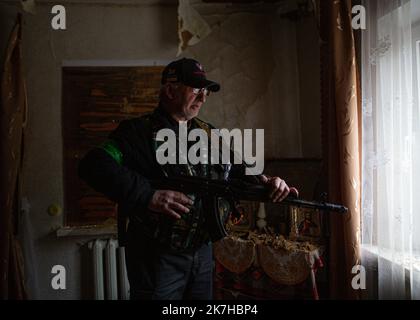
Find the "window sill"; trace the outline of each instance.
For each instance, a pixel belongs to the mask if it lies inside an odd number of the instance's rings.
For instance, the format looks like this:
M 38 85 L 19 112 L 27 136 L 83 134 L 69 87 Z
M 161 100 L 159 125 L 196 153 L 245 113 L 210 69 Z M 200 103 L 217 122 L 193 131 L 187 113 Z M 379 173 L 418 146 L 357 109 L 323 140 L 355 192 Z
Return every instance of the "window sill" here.
M 410 267 L 411 265 L 414 270 L 416 270 L 420 272 L 420 258 L 418 257 L 413 257 L 412 261 L 406 258 L 404 260 L 401 256 L 396 258 L 394 253 L 393 255 L 392 252 L 388 250 L 384 249 L 379 250 L 381 249 L 379 247 L 370 245 L 362 245 L 361 248 L 366 252 L 375 257 L 379 257 L 388 261 L 395 264 L 405 268 L 408 271 L 410 271 Z
M 94 236 L 113 235 L 117 235 L 117 225 L 89 225 L 87 226 L 71 226 L 59 228 L 56 232 L 56 236 L 59 237 L 86 236 Z

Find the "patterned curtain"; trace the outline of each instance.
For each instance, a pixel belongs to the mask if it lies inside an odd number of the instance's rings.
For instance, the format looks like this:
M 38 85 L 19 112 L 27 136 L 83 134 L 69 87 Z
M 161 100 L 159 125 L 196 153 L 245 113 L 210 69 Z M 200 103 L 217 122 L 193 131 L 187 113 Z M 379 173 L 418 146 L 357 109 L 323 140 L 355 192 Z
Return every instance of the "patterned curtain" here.
M 359 291 L 353 289 L 351 285 L 353 276 L 352 268 L 360 263 L 360 135 L 360 91 L 356 59 L 355 40 L 351 24 L 352 18 L 352 0 L 323 1 L 319 1 L 320 8 L 322 73 L 322 115 L 324 173 L 327 178 L 324 182 L 327 188 L 330 201 L 341 203 L 350 209 L 346 215 L 332 213 L 330 219 L 329 275 L 330 291 L 330 299 L 359 299 Z
M 22 251 L 16 238 L 17 234 L 18 203 L 20 186 L 20 176 L 23 153 L 23 130 L 26 120 L 26 96 L 22 68 L 21 37 L 22 19 L 20 14 L 10 36 L 3 65 L 1 84 L 1 103 L 0 130 L 1 134 L 0 147 L 0 259 L 0 299 L 26 299 L 27 295 L 24 285 L 23 264 Z

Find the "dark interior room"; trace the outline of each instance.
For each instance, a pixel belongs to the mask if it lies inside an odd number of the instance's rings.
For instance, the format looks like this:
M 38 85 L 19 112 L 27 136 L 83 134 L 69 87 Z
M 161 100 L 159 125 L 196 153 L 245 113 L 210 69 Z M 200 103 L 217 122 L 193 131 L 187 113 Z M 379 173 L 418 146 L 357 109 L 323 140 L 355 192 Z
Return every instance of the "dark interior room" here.
M 420 185 L 420 85 L 420 0 L 115 0 L 0 0 L 0 61 L 1 65 L 0 138 L 0 297 L 4 300 L 204 300 L 223 301 L 324 300 L 420 300 L 420 200 L 416 193 Z

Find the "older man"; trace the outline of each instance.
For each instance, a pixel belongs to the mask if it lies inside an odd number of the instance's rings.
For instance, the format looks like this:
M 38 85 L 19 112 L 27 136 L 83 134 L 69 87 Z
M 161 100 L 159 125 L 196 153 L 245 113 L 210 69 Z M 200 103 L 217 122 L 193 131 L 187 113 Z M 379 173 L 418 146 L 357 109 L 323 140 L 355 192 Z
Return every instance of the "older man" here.
M 160 165 L 156 159 L 156 151 L 162 142 L 156 139 L 157 132 L 161 129 L 170 129 L 177 133 L 181 123 L 186 123 L 188 130 L 199 129 L 207 130 L 214 127 L 196 117 L 211 92 L 219 92 L 220 86 L 215 82 L 208 80 L 201 64 L 195 60 L 183 58 L 169 64 L 163 71 L 159 104 L 153 113 L 134 119 L 122 121 L 118 127 L 100 147 L 91 150 L 81 161 L 79 167 L 79 175 L 92 187 L 118 203 L 120 245 L 126 246 L 127 269 L 130 286 L 131 299 L 212 299 L 213 263 L 211 237 L 206 227 L 206 218 L 201 199 L 193 194 L 186 194 L 170 190 L 155 190 L 150 183 L 150 179 L 178 176 L 198 176 L 218 179 L 224 176 L 223 166 L 208 164 L 170 164 Z M 281 201 L 289 194 L 289 188 L 283 180 L 277 177 L 268 177 L 261 175 L 257 180 L 272 186 L 272 201 Z M 243 166 L 235 166 L 232 175 L 245 178 Z

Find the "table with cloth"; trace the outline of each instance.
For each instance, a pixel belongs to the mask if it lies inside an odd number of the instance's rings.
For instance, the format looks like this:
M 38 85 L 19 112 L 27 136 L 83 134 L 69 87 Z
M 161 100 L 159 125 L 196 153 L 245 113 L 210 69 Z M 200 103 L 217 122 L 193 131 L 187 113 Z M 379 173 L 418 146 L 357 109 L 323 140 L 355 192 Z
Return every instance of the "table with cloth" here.
M 215 279 L 215 298 L 266 299 L 296 298 L 301 299 L 319 299 L 316 277 L 317 270 L 323 266 L 322 256 L 324 249 L 322 245 L 316 243 L 292 241 L 285 238 L 281 235 L 275 235 L 250 231 L 246 237 L 230 235 L 214 244 L 214 253 L 216 266 Z

